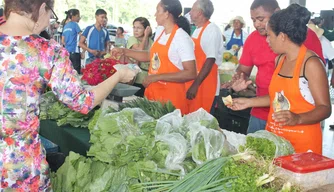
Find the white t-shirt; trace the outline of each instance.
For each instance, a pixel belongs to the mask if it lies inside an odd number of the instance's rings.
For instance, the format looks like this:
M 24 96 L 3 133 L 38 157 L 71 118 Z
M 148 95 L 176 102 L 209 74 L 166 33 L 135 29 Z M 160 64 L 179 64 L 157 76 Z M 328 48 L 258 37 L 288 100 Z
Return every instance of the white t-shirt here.
M 322 47 L 323 54 L 325 59 L 331 60 L 334 59 L 334 49 L 331 43 L 326 37 L 322 36 L 321 35 L 320 40 Z
M 226 46 L 230 40 L 231 40 L 233 31 L 235 29 L 231 28 L 227 30 L 223 33 L 223 34 L 226 40 L 225 41 Z M 244 45 L 245 43 L 245 42 L 248 36 L 248 33 L 244 31 L 246 30 L 242 30 L 243 42 Z M 235 33 L 233 37 L 233 38 L 237 39 L 241 39 L 241 35 L 237 36 L 236 35 Z
M 176 32 L 176 33 L 171 43 L 170 47 L 168 51 L 168 56 L 170 60 L 178 69 L 182 70 L 184 69 L 182 63 L 183 62 L 188 61 L 195 60 L 194 49 L 194 44 L 190 36 L 181 28 L 179 28 Z M 161 37 L 158 42 L 158 43 L 162 45 L 166 45 L 170 36 L 170 34 L 166 34 L 164 31 L 164 27 L 162 26 L 158 26 L 156 30 L 154 41 L 156 42 L 153 43 L 157 43 L 156 41 L 161 34 L 163 32 L 162 36 Z
M 200 44 L 203 50 L 207 57 L 208 58 L 215 58 L 216 60 L 215 62 L 218 66 L 222 64 L 222 55 L 225 49 L 221 31 L 217 25 L 213 23 L 210 23 L 205 29 L 203 32 Z M 197 39 L 202 29 L 202 27 L 200 28 L 195 28 L 197 29 L 193 32 L 192 37 Z M 216 96 L 220 95 L 219 94 L 220 88 L 220 83 L 219 72 L 217 72 L 217 77 L 218 75 L 217 81 L 217 85 Z

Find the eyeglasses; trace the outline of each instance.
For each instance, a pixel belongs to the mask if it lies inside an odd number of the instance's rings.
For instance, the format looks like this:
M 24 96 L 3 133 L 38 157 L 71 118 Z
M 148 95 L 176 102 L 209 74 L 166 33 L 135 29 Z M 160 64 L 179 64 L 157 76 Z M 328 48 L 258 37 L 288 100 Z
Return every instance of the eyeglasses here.
M 56 14 L 52 8 L 46 3 L 45 2 L 46 5 L 51 11 L 53 15 L 54 16 L 50 19 L 56 19 L 54 20 L 58 21 L 58 18 Z

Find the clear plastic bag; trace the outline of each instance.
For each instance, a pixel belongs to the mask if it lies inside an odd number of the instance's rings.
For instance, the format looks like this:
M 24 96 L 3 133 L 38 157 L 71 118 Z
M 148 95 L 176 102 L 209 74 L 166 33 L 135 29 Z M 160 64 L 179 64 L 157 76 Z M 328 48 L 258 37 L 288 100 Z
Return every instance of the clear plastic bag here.
M 189 127 L 190 131 L 189 132 L 191 143 L 192 158 L 197 164 L 201 164 L 209 160 L 217 158 L 223 156 L 227 156 L 238 153 L 237 151 L 233 146 L 228 143 L 225 135 L 221 132 L 211 129 L 207 128 L 198 123 L 192 123 Z
M 227 131 L 229 130 L 222 129 L 222 132 L 226 135 L 227 141 L 228 142 L 239 151 L 239 147 L 242 146 L 244 146 L 246 143 L 246 135 L 238 133 L 231 131 Z
M 192 123 L 196 122 L 200 122 L 201 125 L 207 128 L 214 129 L 218 130 L 217 129 L 219 128 L 219 124 L 216 118 L 209 113 L 205 110 L 202 108 L 201 108 L 196 111 L 187 115 L 184 116 L 184 121 L 186 126 L 188 126 Z
M 273 142 L 275 145 L 276 146 L 275 157 L 283 156 L 292 154 L 295 152 L 293 147 L 291 143 L 287 140 L 275 134 L 265 130 L 261 130 L 254 133 L 248 134 L 247 137 L 249 136 L 257 138 L 260 138 L 267 139 Z
M 179 130 L 183 123 L 183 120 L 181 112 L 178 108 L 171 113 L 167 114 L 162 117 L 157 121 L 156 130 L 156 136 L 160 136 L 175 132 L 181 132 L 177 130 Z
M 173 133 L 169 134 L 157 136 L 156 141 L 161 141 L 169 145 L 169 152 L 166 158 L 165 165 L 166 169 L 171 170 L 180 170 L 181 175 L 185 175 L 185 171 L 182 165 L 181 165 L 185 159 L 188 151 L 187 142 L 187 141 L 181 134 L 177 133 Z

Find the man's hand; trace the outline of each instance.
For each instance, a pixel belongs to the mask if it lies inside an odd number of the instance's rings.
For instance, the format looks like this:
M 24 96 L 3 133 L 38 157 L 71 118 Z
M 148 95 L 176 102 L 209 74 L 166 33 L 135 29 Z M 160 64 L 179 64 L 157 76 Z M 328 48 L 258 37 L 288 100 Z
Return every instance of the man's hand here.
M 144 87 L 147 87 L 152 83 L 159 81 L 158 76 L 159 75 L 148 75 L 144 80 L 142 84 Z
M 252 84 L 252 81 L 248 79 L 248 81 L 245 77 L 244 73 L 239 74 L 235 74 L 232 79 L 232 81 L 231 88 L 236 92 L 237 92 L 247 89 L 248 85 Z
M 190 88 L 188 90 L 186 95 L 187 99 L 192 100 L 196 97 L 198 90 L 199 86 L 192 84 Z

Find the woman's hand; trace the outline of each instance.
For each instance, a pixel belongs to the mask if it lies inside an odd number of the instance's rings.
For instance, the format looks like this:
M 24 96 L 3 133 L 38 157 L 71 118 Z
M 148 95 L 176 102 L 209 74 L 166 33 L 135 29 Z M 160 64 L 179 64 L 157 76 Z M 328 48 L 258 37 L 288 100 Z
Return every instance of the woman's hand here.
M 278 123 L 282 126 L 288 125 L 289 126 L 294 126 L 300 124 L 300 119 L 301 121 L 300 115 L 299 115 L 287 110 L 285 110 L 283 111 L 275 112 L 273 115 L 273 120 Z
M 159 75 L 148 75 L 144 80 L 142 84 L 144 87 L 147 87 L 152 83 L 159 81 L 158 76 Z
M 235 98 L 235 100 L 234 98 L 231 106 L 226 106 L 229 108 L 236 111 L 243 110 L 248 108 L 251 107 L 251 103 L 250 99 L 246 98 Z
M 116 74 L 118 75 L 119 81 L 119 82 L 126 83 L 127 83 L 133 80 L 136 75 L 136 72 L 134 70 L 130 69 L 127 67 L 123 67 L 117 71 Z
M 150 26 L 147 26 L 144 32 L 144 36 L 149 37 L 149 36 L 152 32 L 152 30 Z

